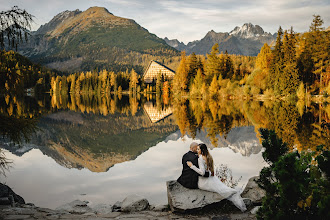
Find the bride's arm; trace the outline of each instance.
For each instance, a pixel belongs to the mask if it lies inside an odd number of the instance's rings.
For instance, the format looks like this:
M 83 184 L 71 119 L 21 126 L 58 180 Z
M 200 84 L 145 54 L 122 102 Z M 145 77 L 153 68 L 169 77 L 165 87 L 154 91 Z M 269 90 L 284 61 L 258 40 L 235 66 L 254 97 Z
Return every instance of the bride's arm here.
M 195 165 L 191 164 L 190 168 L 194 170 L 196 172 L 202 176 L 206 175 L 205 174 L 205 169 L 204 165 L 203 160 L 202 158 L 198 158 L 198 163 L 199 167 L 198 169 Z

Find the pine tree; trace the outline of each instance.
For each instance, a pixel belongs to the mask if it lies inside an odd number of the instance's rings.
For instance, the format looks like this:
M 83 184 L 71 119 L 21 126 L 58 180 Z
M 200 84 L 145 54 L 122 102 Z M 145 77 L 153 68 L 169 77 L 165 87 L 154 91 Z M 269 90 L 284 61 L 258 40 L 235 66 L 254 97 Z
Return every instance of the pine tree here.
M 224 79 L 227 78 L 231 79 L 233 77 L 234 73 L 234 68 L 232 60 L 227 51 L 225 51 L 224 59 L 223 64 L 223 68 L 224 70 L 222 76 Z
M 199 66 L 198 59 L 195 53 L 193 52 L 188 58 L 188 81 L 189 85 L 191 85 L 195 76 L 197 73 Z
M 219 45 L 216 43 L 212 48 L 209 54 L 207 54 L 207 59 L 205 67 L 206 83 L 209 84 L 210 84 L 214 76 L 218 77 L 220 73 L 221 70 L 220 65 L 220 60 L 217 54 L 219 53 Z
M 298 70 L 296 66 L 296 51 L 295 47 L 296 41 L 295 35 L 292 28 L 291 27 L 291 31 L 289 34 L 286 30 L 283 37 L 283 46 L 282 50 L 284 55 L 283 60 L 284 67 L 281 74 L 279 75 L 278 80 L 278 85 L 277 89 L 281 95 L 287 95 L 291 94 L 296 93 L 297 90 L 299 85 L 299 79 Z
M 326 73 L 327 66 L 330 64 L 330 58 L 329 49 L 330 45 L 329 40 L 330 35 L 323 31 L 324 28 L 322 28 L 323 21 L 319 15 L 314 15 L 314 18 L 312 23 L 310 27 L 309 43 L 311 47 L 312 57 L 312 59 L 314 63 L 314 74 L 318 77 L 319 81 L 319 93 L 321 94 L 324 87 L 323 78 L 323 77 Z
M 280 94 L 279 82 L 279 78 L 282 72 L 284 67 L 284 63 L 283 44 L 281 39 L 283 35 L 283 31 L 280 25 L 277 35 L 276 44 L 274 49 L 272 52 L 272 59 L 270 67 L 270 73 L 268 77 L 269 87 L 274 89 L 275 94 L 278 95 Z

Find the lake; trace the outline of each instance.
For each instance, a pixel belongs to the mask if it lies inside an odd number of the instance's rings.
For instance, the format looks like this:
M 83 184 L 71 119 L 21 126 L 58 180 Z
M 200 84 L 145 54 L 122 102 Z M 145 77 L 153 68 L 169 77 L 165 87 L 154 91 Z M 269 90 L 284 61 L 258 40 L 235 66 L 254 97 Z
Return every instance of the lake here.
M 166 181 L 177 179 L 180 175 L 182 167 L 181 161 L 182 155 L 188 151 L 190 143 L 194 141 L 206 143 L 218 167 L 227 166 L 229 176 L 238 181 L 237 189 L 242 190 L 250 177 L 256 176 L 266 164 L 262 157 L 262 150 L 259 128 L 273 129 L 293 149 L 303 150 L 312 149 L 319 144 L 329 144 L 329 105 L 321 104 L 308 104 L 280 102 L 269 102 L 228 100 L 212 101 L 183 99 L 179 101 L 163 100 L 158 96 L 144 97 L 136 97 L 124 96 L 120 97 L 106 96 L 102 97 L 92 96 L 57 96 L 16 98 L 8 96 L 0 98 L 2 131 L 7 137 L 1 140 L 0 145 L 7 159 L 12 160 L 11 167 L 1 179 L 28 202 L 43 207 L 53 208 L 76 199 L 89 201 L 91 206 L 101 203 L 113 204 L 117 201 L 121 201 L 130 194 L 138 194 L 147 198 L 151 204 L 167 204 Z M 30 138 L 29 142 L 24 141 L 24 136 Z M 21 142 L 13 145 L 12 141 Z

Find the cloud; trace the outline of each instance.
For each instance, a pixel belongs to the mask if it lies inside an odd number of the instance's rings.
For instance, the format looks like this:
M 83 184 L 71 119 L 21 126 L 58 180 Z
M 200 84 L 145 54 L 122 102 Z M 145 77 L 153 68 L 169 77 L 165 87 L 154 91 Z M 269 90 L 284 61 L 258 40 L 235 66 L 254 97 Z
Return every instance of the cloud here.
M 0 0 L 0 10 L 8 10 L 11 6 L 16 5 L 35 15 L 36 19 L 35 29 L 52 19 L 55 15 L 65 10 L 74 10 L 78 8 L 83 11 L 92 6 L 100 6 L 105 7 L 113 14 L 119 16 L 133 19 L 142 26 L 158 36 L 162 37 L 175 38 L 186 43 L 190 41 L 202 39 L 208 31 L 213 30 L 217 32 L 229 32 L 236 26 L 241 26 L 245 23 L 249 22 L 260 25 L 265 31 L 275 33 L 280 25 L 286 30 L 292 26 L 296 32 L 303 32 L 308 30 L 313 18 L 312 14 L 320 14 L 324 22 L 325 27 L 330 26 L 330 4 L 329 0 L 253 0 L 159 0 L 155 1 L 151 0 L 71 0 L 73 1 L 59 0 L 54 1 L 46 0 Z

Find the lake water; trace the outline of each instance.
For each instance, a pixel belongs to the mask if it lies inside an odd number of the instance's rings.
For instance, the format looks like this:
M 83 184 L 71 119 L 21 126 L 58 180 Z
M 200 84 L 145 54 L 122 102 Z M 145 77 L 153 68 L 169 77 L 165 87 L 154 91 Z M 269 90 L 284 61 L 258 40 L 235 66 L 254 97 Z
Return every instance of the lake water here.
M 192 141 L 207 143 L 216 165 L 224 164 L 229 168 L 235 181 L 240 179 L 236 188 L 242 190 L 249 178 L 257 175 L 266 164 L 263 160 L 258 128 L 263 127 L 273 129 L 294 148 L 300 149 L 311 148 L 316 139 L 320 144 L 329 142 L 329 129 L 325 125 L 329 117 L 326 106 L 318 109 L 318 105 L 305 106 L 302 111 L 295 105 L 284 103 L 276 103 L 271 106 L 267 103 L 235 101 L 205 102 L 201 100 L 186 100 L 179 102 L 164 102 L 156 99 L 136 98 L 122 96 L 120 100 L 113 97 L 78 97 L 45 97 L 37 99 L 30 97 L 22 99 L 4 97 L 0 102 L 3 123 L 20 129 L 9 129 L 11 138 L 2 139 L 0 146 L 8 159 L 13 161 L 10 170 L 1 179 L 28 202 L 44 207 L 53 208 L 76 199 L 89 201 L 91 206 L 101 203 L 113 204 L 131 194 L 138 194 L 147 198 L 151 204 L 167 204 L 166 181 L 177 179 L 180 175 L 182 167 L 181 161 L 182 155 L 188 151 Z M 29 143 L 23 142 L 18 146 L 8 142 L 17 139 L 23 134 L 30 138 Z M 316 130 L 321 132 L 316 134 Z

